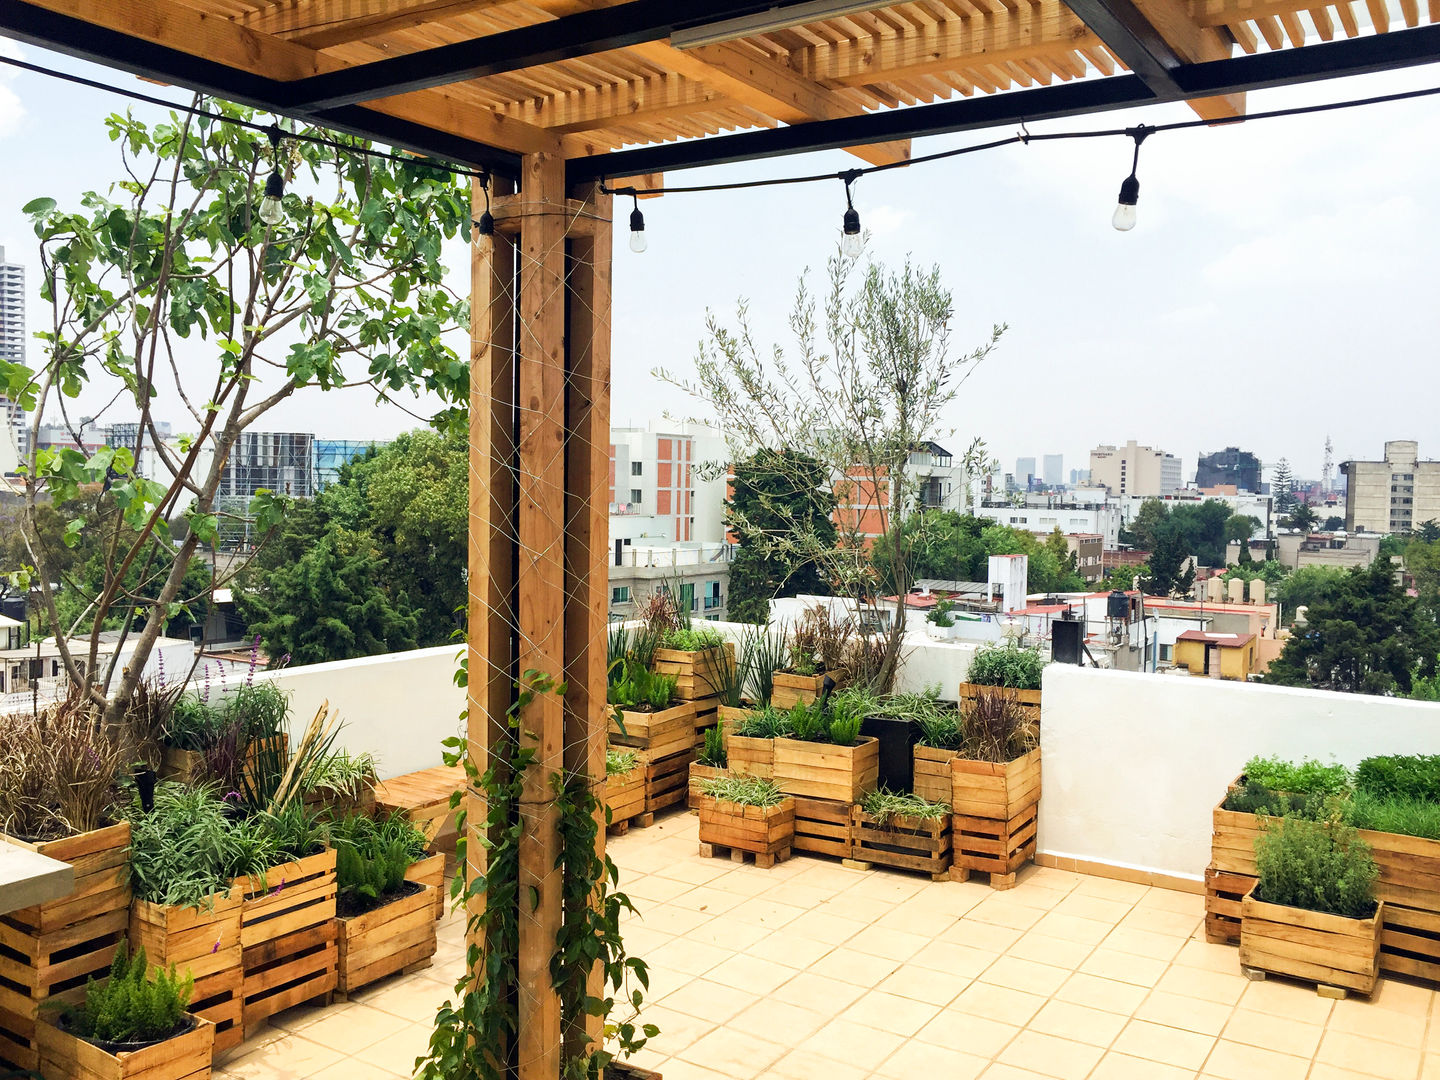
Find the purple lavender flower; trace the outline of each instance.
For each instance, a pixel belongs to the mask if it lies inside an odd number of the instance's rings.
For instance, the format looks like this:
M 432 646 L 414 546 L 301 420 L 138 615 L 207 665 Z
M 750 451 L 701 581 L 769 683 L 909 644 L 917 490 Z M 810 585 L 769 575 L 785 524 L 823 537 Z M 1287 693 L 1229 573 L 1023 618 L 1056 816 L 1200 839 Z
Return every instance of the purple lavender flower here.
M 210 683 L 209 664 L 208 662 L 203 665 L 203 687 L 202 700 L 208 704 L 210 696 Z
M 233 801 L 239 804 L 242 798 L 239 792 L 232 790 L 223 797 L 222 801 Z
M 158 684 L 162 690 L 166 687 L 166 683 L 164 665 L 164 654 L 163 650 L 157 650 L 156 656 L 157 658 L 157 666 Z
M 210 951 L 212 955 L 219 951 L 220 944 L 220 940 L 217 936 L 217 938 Z
M 286 884 L 286 879 L 282 878 L 279 884 L 272 889 L 270 894 L 271 896 L 278 895 L 284 888 Z

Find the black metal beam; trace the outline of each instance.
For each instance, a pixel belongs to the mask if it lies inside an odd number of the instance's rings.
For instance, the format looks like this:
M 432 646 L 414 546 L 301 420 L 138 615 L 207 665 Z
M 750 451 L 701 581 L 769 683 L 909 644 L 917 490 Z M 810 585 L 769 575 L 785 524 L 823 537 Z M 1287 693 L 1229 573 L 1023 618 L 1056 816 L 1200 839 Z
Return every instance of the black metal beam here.
M 1066 0 L 1066 4 L 1101 40 L 1109 50 L 1159 96 L 1176 93 L 1177 88 L 1172 79 L 1172 72 L 1184 63 L 1131 0 Z
M 628 2 L 469 40 L 305 78 L 287 84 L 287 105 L 307 111 L 325 109 L 533 67 L 668 38 L 674 31 L 744 15 L 796 6 L 810 0 L 632 0 Z
M 1087 79 L 1051 86 L 725 136 L 699 139 L 573 159 L 567 165 L 570 183 L 631 176 L 814 151 L 959 132 L 1094 113 L 1173 100 L 1216 96 L 1440 62 L 1440 24 L 1378 35 L 1181 66 L 1171 72 L 1176 91 L 1157 95 L 1137 74 Z
M 379 140 L 393 147 L 508 176 L 519 176 L 519 155 L 433 128 L 359 107 L 346 107 L 305 115 L 283 104 L 286 83 L 106 28 L 20 0 L 0 1 L 0 35 L 156 81 L 173 85 L 306 122 L 314 122 L 359 137 Z

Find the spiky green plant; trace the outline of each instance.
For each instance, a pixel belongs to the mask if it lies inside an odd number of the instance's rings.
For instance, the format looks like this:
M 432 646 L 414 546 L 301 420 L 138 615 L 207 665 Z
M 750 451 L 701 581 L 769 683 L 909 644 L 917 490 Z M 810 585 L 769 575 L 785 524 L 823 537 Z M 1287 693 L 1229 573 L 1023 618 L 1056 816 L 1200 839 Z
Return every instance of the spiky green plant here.
M 771 780 L 747 776 L 727 776 L 701 781 L 700 792 L 707 797 L 737 805 L 767 808 L 779 805 L 786 797 Z
M 82 1039 L 110 1043 L 157 1042 L 178 1034 L 186 1022 L 185 1011 L 193 993 L 193 979 L 188 972 L 181 978 L 173 965 L 167 970 L 159 966 L 149 971 L 145 949 L 141 947 L 132 956 L 123 940 L 114 957 L 108 978 L 102 982 L 87 980 L 84 1005 L 66 1009 L 63 1015 L 71 1033 Z

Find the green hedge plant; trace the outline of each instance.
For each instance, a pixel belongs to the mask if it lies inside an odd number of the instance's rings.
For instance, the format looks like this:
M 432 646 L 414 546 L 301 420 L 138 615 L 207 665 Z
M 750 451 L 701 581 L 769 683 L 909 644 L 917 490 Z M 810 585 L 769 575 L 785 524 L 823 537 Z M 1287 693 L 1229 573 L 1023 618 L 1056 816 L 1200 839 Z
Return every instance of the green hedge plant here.
M 1355 829 L 1342 821 L 1338 810 L 1322 822 L 1292 817 L 1266 819 L 1256 842 L 1258 881 L 1255 896 L 1263 902 L 1355 918 L 1368 918 L 1376 909 L 1374 889 L 1378 871 L 1369 846 L 1360 839 Z
M 1012 644 L 981 647 L 971 661 L 966 680 L 980 685 L 1000 686 L 1023 690 L 1040 690 L 1044 661 L 1037 650 Z

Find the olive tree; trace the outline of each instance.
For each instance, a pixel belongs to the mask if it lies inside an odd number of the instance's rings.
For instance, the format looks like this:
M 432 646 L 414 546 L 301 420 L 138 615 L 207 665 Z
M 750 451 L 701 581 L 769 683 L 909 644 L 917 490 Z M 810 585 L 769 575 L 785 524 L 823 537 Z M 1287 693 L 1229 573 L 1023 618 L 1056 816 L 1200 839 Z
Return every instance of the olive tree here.
M 797 462 L 795 488 L 813 481 L 799 473 L 799 462 L 819 461 L 837 503 L 838 542 L 801 519 L 765 526 L 734 513 L 730 525 L 743 542 L 788 562 L 810 562 L 821 567 L 835 593 L 853 598 L 859 610 L 875 609 L 877 585 L 870 549 L 876 536 L 900 536 L 899 527 L 917 505 L 921 491 L 910 459 L 929 441 L 948 436 L 945 415 L 971 372 L 999 341 L 1005 326 L 995 325 L 988 342 L 964 354 L 952 352 L 949 328 L 954 302 L 937 266 L 922 268 L 907 260 L 897 271 L 838 252 L 827 261 L 827 283 L 823 298 L 812 293 L 808 270 L 801 275 L 789 321 L 793 352 L 777 344 L 764 351 L 756 340 L 747 304 L 741 300 L 733 329 L 710 312 L 692 380 L 659 369 L 656 376 L 686 391 L 709 407 L 724 433 L 731 461 L 740 461 L 763 449 L 776 451 L 775 462 Z M 904 594 L 897 596 L 874 679 L 883 687 L 893 681 L 905 628 Z M 885 544 L 888 581 L 908 581 L 907 542 Z M 973 468 L 984 454 L 981 444 L 966 465 Z
M 69 678 L 110 723 L 120 720 L 165 622 L 195 598 L 185 587 L 186 573 L 202 545 L 214 543 L 224 518 L 244 515 L 261 535 L 280 521 L 286 498 L 266 490 L 236 510 L 217 501 L 227 460 L 243 432 L 292 395 L 364 387 L 383 395 L 432 390 L 443 402 L 441 421 L 455 421 L 466 399 L 468 368 L 441 337 L 466 321 L 464 299 L 446 285 L 441 242 L 470 228 L 467 184 L 443 167 L 372 152 L 361 141 L 257 125 L 251 110 L 197 98 L 201 113 L 173 113 L 157 123 L 114 114 L 105 123 L 117 151 L 119 179 L 106 190 L 87 192 L 72 209 L 40 197 L 25 206 L 39 240 L 42 297 L 49 305 L 39 363 L 0 367 L 6 394 L 29 410 L 29 450 L 23 463 L 29 570 Z M 139 416 L 138 442 L 86 452 L 74 417 L 81 392 Z M 82 581 L 60 571 L 60 552 L 40 538 L 43 504 L 68 507 L 63 541 L 102 551 L 101 572 Z M 134 643 L 125 668 L 100 656 L 101 632 L 108 627 Z M 70 625 L 62 625 L 56 588 L 84 590 L 82 614 Z M 188 434 L 171 443 L 159 436 L 157 406 L 184 420 Z M 39 447 L 40 427 L 54 422 L 69 427 L 74 445 Z M 283 198 L 263 202 L 279 181 L 284 178 Z

